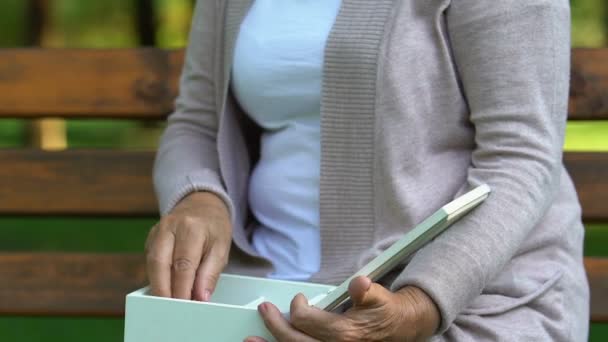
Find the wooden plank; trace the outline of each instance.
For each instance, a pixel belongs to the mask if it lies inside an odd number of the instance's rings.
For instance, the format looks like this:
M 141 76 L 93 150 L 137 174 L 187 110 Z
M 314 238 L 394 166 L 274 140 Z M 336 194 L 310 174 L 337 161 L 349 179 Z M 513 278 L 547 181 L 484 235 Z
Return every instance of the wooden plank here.
M 124 298 L 126 294 L 146 284 L 144 259 L 143 254 L 88 254 L 66 253 L 0 253 L 0 297 L 0 315 L 68 315 L 119 316 L 124 314 Z M 591 291 L 591 321 L 596 322 L 608 322 L 608 258 L 584 258 Z
M 47 215 L 157 215 L 158 211 L 152 184 L 151 176 L 154 156 L 154 152 L 136 152 L 97 150 L 79 150 L 56 152 L 44 152 L 32 150 L 2 150 L 0 157 L 0 214 Z M 586 221 L 608 221 L 608 211 L 606 207 L 608 200 L 608 153 L 566 153 L 564 158 L 566 166 L 575 182 L 583 208 L 583 216 Z
M 172 110 L 183 59 L 183 51 L 170 51 L 152 48 L 105 50 L 41 49 L 0 49 L 0 117 L 42 117 L 46 116 L 75 117 L 152 118 L 161 118 Z M 608 48 L 573 49 L 570 106 L 570 119 L 581 120 L 608 119 L 608 62 Z
M 608 222 L 608 153 L 592 153 L 568 152 L 564 154 L 564 162 L 575 184 L 583 210 L 583 217 L 585 221 L 592 222 Z
M 135 152 L 99 150 L 77 150 L 58 152 L 45 152 L 33 150 L 0 150 L 0 214 L 47 215 L 137 215 L 154 216 L 158 214 L 157 204 L 153 190 L 151 177 L 154 157 L 154 152 Z
M 608 48 L 595 48 L 591 49 L 575 49 L 572 51 L 571 74 L 571 83 L 569 109 L 569 119 L 574 120 L 608 120 Z
M 49 49 L 0 49 L 0 117 L 93 117 L 158 119 L 163 117 L 172 110 L 177 91 L 177 81 L 182 67 L 183 51 L 168 51 L 152 48 L 97 50 Z
M 608 323 L 608 258 L 585 258 L 585 264 L 591 292 L 591 308 L 590 306 L 591 322 L 597 322 Z
M 124 302 L 126 294 L 145 285 L 145 266 L 143 254 L 80 254 L 58 253 L 0 253 L 0 315 L 74 315 L 119 316 L 124 315 Z

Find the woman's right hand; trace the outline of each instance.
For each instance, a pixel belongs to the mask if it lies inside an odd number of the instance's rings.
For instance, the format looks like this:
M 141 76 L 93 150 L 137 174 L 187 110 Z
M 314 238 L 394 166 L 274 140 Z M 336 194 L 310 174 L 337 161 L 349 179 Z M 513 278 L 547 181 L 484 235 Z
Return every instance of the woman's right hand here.
M 150 282 L 151 294 L 157 296 L 208 301 L 215 288 L 219 276 L 227 263 L 231 244 L 232 230 L 228 209 L 222 199 L 210 192 L 195 192 L 182 199 L 174 209 L 167 215 L 161 218 L 160 222 L 150 230 L 146 243 L 146 254 L 147 274 Z

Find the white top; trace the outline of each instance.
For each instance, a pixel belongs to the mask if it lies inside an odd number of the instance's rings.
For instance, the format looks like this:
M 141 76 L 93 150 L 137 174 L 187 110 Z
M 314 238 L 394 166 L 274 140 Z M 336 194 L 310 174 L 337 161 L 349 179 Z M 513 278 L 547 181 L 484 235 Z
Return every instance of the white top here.
M 256 0 L 241 26 L 235 49 L 232 84 L 235 95 L 240 104 L 252 119 L 264 129 L 261 140 L 261 157 L 250 178 L 249 204 L 259 224 L 254 231 L 252 241 L 254 248 L 273 263 L 275 271 L 268 276 L 279 279 L 306 280 L 320 269 L 319 195 L 320 149 L 320 113 L 323 55 L 326 41 L 340 6 L 340 0 Z

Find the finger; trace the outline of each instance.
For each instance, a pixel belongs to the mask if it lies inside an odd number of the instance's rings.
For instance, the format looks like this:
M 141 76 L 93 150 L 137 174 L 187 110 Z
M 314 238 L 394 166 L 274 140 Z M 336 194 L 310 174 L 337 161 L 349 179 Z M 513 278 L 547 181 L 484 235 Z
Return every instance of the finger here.
M 221 273 L 226 265 L 228 257 L 230 245 L 228 243 L 228 247 L 215 243 L 205 256 L 197 271 L 193 292 L 193 299 L 201 301 L 209 301 L 209 300 L 215 289 Z
M 392 293 L 381 285 L 372 282 L 369 278 L 362 276 L 354 278 L 349 285 L 349 294 L 353 301 L 354 306 L 375 306 L 384 304 L 391 301 Z
M 146 254 L 149 252 L 151 243 L 155 240 L 158 232 L 159 226 L 159 224 L 155 224 L 151 229 L 150 232 L 149 232 L 144 245 L 144 249 Z
M 204 240 L 204 235 L 201 229 L 192 224 L 185 224 L 183 222 L 176 232 L 175 239 L 175 246 L 173 254 L 172 281 L 172 294 L 173 298 L 184 299 L 191 299 L 193 287 L 197 269 L 201 260 L 203 252 Z
M 148 250 L 146 254 L 146 269 L 150 285 L 150 291 L 152 295 L 164 297 L 171 297 L 171 270 L 174 240 L 174 236 L 167 228 L 157 227 L 155 230 L 154 236 L 149 239 L 148 246 Z
M 346 319 L 339 315 L 325 311 L 309 305 L 307 300 L 303 294 L 297 294 L 291 303 L 290 314 L 291 324 L 297 329 L 312 337 L 323 341 L 339 339 L 347 329 L 348 323 Z
M 318 342 L 318 341 L 293 328 L 277 308 L 272 304 L 267 302 L 261 304 L 258 309 L 264 321 L 264 323 L 267 328 L 276 339 L 281 342 Z
M 352 300 L 354 305 L 361 305 L 367 292 L 372 284 L 372 280 L 364 276 L 360 276 L 353 279 L 349 284 L 348 292 Z
M 243 341 L 246 342 L 268 342 L 267 340 L 260 337 L 254 336 L 249 336 Z

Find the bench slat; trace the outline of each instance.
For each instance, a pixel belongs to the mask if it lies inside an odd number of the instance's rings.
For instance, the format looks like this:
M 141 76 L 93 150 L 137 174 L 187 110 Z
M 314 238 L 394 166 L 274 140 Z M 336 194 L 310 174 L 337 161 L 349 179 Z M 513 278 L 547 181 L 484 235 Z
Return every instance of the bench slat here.
M 125 294 L 142 287 L 146 284 L 143 254 L 91 254 L 47 253 L 1 253 L 0 261 L 0 315 L 79 315 L 102 316 L 120 316 L 124 314 Z
M 592 152 L 594 153 L 574 152 L 570 152 L 564 154 L 564 162 L 575 184 L 583 210 L 583 217 L 586 222 L 608 222 L 608 212 L 607 208 L 608 198 L 608 153 Z
M 89 117 L 159 119 L 171 112 L 183 61 L 183 50 L 172 51 L 152 48 L 98 50 L 50 49 L 1 49 L 0 55 L 0 117 L 16 117 L 25 118 L 53 116 L 64 117 Z M 570 119 L 577 120 L 602 119 L 608 120 L 608 69 L 608 48 L 591 49 L 572 49 L 572 75 L 570 105 Z
M 128 293 L 146 284 L 143 255 L 128 254 L 11 253 L 0 254 L 0 292 L 0 315 L 72 315 L 119 316 L 124 314 L 124 297 Z M 608 258 L 586 258 L 585 263 L 592 293 L 591 316 L 593 322 L 608 322 Z
M 183 51 L 169 51 L 152 48 L 98 50 L 46 49 L 0 49 L 0 117 L 43 117 L 47 116 L 68 117 L 92 117 L 157 119 L 163 117 L 172 110 L 174 99 L 177 93 L 177 80 L 181 71 Z
M 159 214 L 153 190 L 151 177 L 154 153 L 148 152 L 93 150 L 77 150 L 58 152 L 47 152 L 32 150 L 6 150 L 0 152 L 0 214 L 33 215 L 108 215 L 131 216 L 153 216 Z M 608 212 L 605 205 L 608 201 L 608 164 L 608 153 L 577 153 L 565 153 L 565 163 L 576 184 L 583 209 L 583 216 L 586 221 L 608 221 Z
M 571 83 L 569 109 L 569 120 L 608 120 L 608 62 L 608 48 L 582 48 L 580 49 L 573 49 L 572 53 L 571 72 Z
M 592 258 L 588 257 L 584 259 L 591 292 L 591 305 L 590 309 L 591 319 L 592 322 L 599 322 L 608 323 L 608 258 Z
M 98 150 L 76 150 L 60 152 L 46 152 L 34 150 L 9 150 L 0 152 L 0 214 L 35 215 L 105 215 L 128 216 L 156 216 L 158 212 L 151 176 L 154 156 L 154 152 L 137 152 Z

